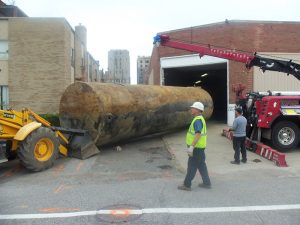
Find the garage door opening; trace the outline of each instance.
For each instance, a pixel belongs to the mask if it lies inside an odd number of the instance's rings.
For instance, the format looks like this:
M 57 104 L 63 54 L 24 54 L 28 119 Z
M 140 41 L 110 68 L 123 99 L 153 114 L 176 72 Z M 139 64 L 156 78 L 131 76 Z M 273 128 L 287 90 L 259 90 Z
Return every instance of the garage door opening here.
M 221 121 L 225 123 L 227 122 L 227 63 L 219 63 L 217 64 L 209 65 L 193 66 L 187 67 L 165 68 L 163 69 L 164 79 L 164 85 L 169 86 L 181 86 L 185 87 L 190 86 L 199 86 L 208 92 L 211 96 L 213 100 L 214 104 L 214 111 L 211 119 Z

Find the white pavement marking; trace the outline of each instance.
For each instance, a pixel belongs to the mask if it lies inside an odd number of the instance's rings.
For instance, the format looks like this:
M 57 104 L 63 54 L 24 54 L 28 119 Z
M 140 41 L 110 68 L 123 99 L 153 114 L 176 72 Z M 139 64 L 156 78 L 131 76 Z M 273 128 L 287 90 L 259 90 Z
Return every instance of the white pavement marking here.
M 119 209 L 107 210 L 91 211 L 87 211 L 67 213 L 56 213 L 34 214 L 20 214 L 0 215 L 0 220 L 31 219 L 57 218 L 62 218 L 83 216 L 100 215 L 110 215 L 115 216 L 120 215 L 124 215 L 128 216 L 133 215 L 149 214 L 164 213 L 172 214 L 195 213 L 209 213 L 232 212 L 240 212 L 261 211 L 265 211 L 288 210 L 295 210 L 300 209 L 300 204 L 294 204 L 290 205 L 276 205 L 254 206 L 228 207 L 222 207 L 200 208 L 159 208 L 137 209 Z

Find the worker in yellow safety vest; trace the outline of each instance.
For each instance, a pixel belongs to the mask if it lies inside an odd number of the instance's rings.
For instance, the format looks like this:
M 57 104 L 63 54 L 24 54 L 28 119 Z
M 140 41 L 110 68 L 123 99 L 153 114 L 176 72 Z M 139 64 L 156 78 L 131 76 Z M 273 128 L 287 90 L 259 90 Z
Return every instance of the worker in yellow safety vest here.
M 189 156 L 188 160 L 188 164 L 187 173 L 184 181 L 182 185 L 178 186 L 178 189 L 182 190 L 191 191 L 191 183 L 195 176 L 198 168 L 201 175 L 203 183 L 199 183 L 199 187 L 207 188 L 211 188 L 211 184 L 207 168 L 205 161 L 205 156 L 206 140 L 207 132 L 206 123 L 204 118 L 202 114 L 204 110 L 204 105 L 200 102 L 194 102 L 192 106 L 190 106 L 191 113 L 194 117 L 191 123 L 188 131 L 186 136 L 187 152 L 188 156 Z

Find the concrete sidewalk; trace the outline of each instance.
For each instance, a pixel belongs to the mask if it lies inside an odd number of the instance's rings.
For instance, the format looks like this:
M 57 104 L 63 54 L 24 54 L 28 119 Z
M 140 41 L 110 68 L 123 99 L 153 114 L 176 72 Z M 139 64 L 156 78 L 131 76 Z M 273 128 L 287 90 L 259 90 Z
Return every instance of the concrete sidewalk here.
M 221 135 L 224 128 L 228 128 L 227 124 L 220 123 L 213 121 L 208 121 L 207 126 L 208 130 L 206 154 L 206 162 L 210 176 L 234 176 L 238 175 L 257 176 L 262 169 L 273 171 L 277 175 L 282 175 L 281 173 L 291 172 L 299 174 L 300 172 L 300 151 L 296 150 L 290 153 L 292 157 L 287 156 L 287 162 L 290 167 L 277 167 L 275 163 L 260 156 L 252 152 L 247 151 L 248 162 L 246 164 L 242 163 L 239 165 L 235 165 L 230 163 L 233 159 L 234 153 L 231 141 L 225 137 Z M 184 173 L 186 172 L 188 155 L 187 157 L 185 140 L 186 130 L 183 130 L 178 132 L 164 135 L 163 140 L 168 150 L 172 155 L 176 165 L 177 169 Z

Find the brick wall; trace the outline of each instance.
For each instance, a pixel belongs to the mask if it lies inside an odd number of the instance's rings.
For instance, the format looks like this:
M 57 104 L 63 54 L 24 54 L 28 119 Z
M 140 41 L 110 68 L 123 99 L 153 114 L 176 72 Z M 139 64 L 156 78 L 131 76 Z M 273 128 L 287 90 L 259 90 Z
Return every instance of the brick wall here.
M 144 79 L 144 83 L 153 85 L 156 84 L 156 85 L 160 84 L 160 57 L 161 57 L 159 52 L 160 50 L 160 48 L 155 48 L 154 46 L 153 51 L 150 60 L 150 62 L 147 73 L 146 74 Z

